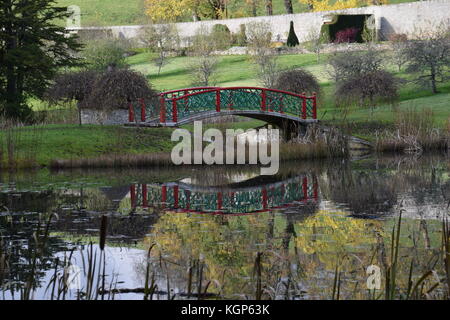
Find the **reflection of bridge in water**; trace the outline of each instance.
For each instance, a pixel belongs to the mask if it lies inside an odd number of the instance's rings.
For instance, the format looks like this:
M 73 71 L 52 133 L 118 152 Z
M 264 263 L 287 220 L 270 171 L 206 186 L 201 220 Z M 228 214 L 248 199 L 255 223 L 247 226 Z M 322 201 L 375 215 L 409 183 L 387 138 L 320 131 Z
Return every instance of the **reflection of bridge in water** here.
M 265 183 L 254 179 L 225 186 L 198 186 L 180 182 L 157 184 L 135 184 L 130 186 L 131 207 L 156 208 L 166 211 L 188 212 L 218 214 L 242 214 L 262 212 L 272 209 L 279 209 L 318 200 L 318 188 L 317 179 L 304 176 L 297 176 L 281 181 Z M 252 185 L 252 180 L 257 181 L 259 185 Z

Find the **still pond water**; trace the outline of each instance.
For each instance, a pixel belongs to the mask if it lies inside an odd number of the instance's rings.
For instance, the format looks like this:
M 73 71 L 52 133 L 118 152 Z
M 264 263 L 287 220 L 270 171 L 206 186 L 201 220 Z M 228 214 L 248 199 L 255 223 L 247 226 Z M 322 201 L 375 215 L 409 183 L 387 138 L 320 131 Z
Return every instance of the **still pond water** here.
M 70 171 L 50 172 L 46 170 L 16 174 L 0 173 L 0 299 L 143 299 L 146 277 L 150 288 L 147 292 L 149 299 L 255 299 L 353 299 L 384 298 L 386 268 L 391 262 L 392 229 L 402 214 L 396 282 L 398 298 L 407 294 L 409 271 L 413 265 L 412 278 L 414 282 L 429 270 L 433 271 L 421 285 L 430 298 L 442 298 L 447 289 L 443 283 L 445 272 L 441 258 L 442 221 L 449 213 L 450 189 L 450 160 L 447 156 L 388 157 L 349 161 L 285 163 L 277 176 L 259 176 L 259 167 L 220 168 L 178 168 L 172 169 Z M 380 268 L 380 290 L 367 290 L 367 269 L 371 264 Z M 106 244 L 103 251 L 98 247 L 102 216 L 106 230 Z M 44 237 L 48 225 L 48 238 Z

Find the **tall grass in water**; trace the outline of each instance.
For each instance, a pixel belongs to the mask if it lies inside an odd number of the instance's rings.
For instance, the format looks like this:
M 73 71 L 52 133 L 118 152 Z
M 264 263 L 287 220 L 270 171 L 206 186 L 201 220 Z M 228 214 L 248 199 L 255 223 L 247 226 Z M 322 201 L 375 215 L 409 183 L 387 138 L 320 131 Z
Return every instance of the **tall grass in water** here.
M 396 110 L 394 120 L 395 130 L 386 130 L 381 132 L 377 132 L 376 137 L 376 150 L 380 152 L 396 152 L 419 153 L 430 150 L 446 150 L 449 146 L 449 131 L 437 129 L 435 124 L 433 111 L 429 108 L 425 108 L 418 110 L 411 108 L 404 110 Z
M 340 131 L 332 127 L 325 131 L 317 126 L 309 125 L 305 135 L 294 139 L 289 142 L 283 143 L 280 147 L 280 155 L 282 160 L 308 159 L 329 158 L 338 158 L 347 157 L 349 154 L 348 140 Z
M 39 130 L 38 126 L 31 126 L 25 128 L 23 123 L 11 120 L 0 118 L 0 168 L 16 169 L 36 167 L 37 163 L 37 155 L 40 142 L 42 138 L 41 130 Z
M 450 225 L 447 218 L 443 220 L 442 225 L 442 240 L 443 256 L 445 268 L 446 281 L 447 287 L 447 299 L 450 299 Z

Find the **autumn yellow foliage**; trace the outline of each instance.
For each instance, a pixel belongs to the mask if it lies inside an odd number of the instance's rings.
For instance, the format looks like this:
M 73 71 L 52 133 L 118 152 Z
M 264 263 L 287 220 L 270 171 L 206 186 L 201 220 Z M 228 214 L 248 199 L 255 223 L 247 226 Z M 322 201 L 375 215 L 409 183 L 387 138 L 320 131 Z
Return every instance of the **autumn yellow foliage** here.
M 180 17 L 186 13 L 186 9 L 190 7 L 193 0 L 163 0 L 165 1 L 157 0 L 145 0 L 146 14 L 154 21 L 176 21 Z
M 360 7 L 364 5 L 379 5 L 386 4 L 390 1 L 386 0 L 335 0 L 337 1 L 331 0 L 299 0 L 300 3 L 306 4 L 314 11 L 326 11 L 339 10 L 351 8 Z

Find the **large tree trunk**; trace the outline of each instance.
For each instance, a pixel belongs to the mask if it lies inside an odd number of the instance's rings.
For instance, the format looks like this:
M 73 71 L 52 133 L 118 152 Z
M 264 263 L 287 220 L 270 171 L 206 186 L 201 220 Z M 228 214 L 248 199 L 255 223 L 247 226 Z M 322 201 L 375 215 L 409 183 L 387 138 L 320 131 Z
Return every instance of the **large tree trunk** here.
M 20 97 L 18 90 L 18 81 L 16 72 L 14 64 L 10 61 L 5 67 L 6 73 L 6 90 L 5 94 L 6 98 L 5 109 L 4 111 L 6 116 L 15 118 L 18 114 L 17 106 L 19 97 Z M 11 23 L 8 23 L 4 30 L 5 35 L 7 35 L 5 43 L 6 51 L 8 53 L 16 49 L 17 47 L 17 40 L 15 35 L 13 31 L 13 27 Z M 9 9 L 8 13 L 12 15 L 12 13 Z
M 436 76 L 435 69 L 433 68 L 431 68 L 431 85 L 433 94 L 439 93 L 438 92 L 436 82 L 437 82 L 436 80 Z
M 287 15 L 288 14 L 293 14 L 293 12 L 292 1 L 290 0 L 284 0 L 284 3 Z
M 272 0 L 266 0 L 266 14 L 269 16 L 273 15 L 273 7 Z

